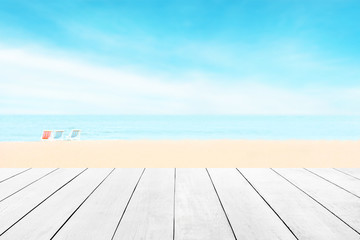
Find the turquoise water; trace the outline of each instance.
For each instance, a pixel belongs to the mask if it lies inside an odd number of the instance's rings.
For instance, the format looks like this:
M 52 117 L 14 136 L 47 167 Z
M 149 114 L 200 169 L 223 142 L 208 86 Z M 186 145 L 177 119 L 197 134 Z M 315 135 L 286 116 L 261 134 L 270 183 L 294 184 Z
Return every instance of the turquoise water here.
M 86 140 L 109 139 L 271 139 L 275 140 L 292 139 L 323 139 L 354 140 L 360 139 L 360 116 L 123 116 L 119 115 L 113 116 L 53 116 L 26 115 L 20 116 L 0 115 L 0 141 L 39 141 L 43 130 L 46 129 L 54 130 L 55 129 L 64 130 L 67 136 L 71 129 L 82 129 L 81 139 Z

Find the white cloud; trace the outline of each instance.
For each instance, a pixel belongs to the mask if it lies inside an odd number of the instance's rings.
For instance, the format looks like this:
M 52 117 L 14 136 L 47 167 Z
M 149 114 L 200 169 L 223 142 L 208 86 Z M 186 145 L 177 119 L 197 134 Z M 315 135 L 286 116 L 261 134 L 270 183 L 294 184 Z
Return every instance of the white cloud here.
M 152 74 L 125 69 L 104 67 L 71 58 L 66 58 L 48 54 L 40 54 L 28 49 L 20 49 L 0 48 L 0 114 L 43 113 L 78 114 L 360 114 L 360 89 L 339 89 L 333 88 L 303 89 L 299 90 L 272 86 L 262 83 L 262 78 L 246 79 L 239 81 L 223 81 L 222 76 L 199 72 L 186 72 L 180 76 Z

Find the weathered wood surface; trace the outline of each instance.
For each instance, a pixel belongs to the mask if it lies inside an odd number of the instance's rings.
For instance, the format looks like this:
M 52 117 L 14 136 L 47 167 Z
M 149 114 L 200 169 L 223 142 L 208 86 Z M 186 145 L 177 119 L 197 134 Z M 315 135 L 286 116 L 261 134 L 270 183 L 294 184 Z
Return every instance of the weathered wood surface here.
M 360 239 L 360 200 L 359 195 L 360 173 L 359 169 L 198 169 L 0 169 L 0 239 L 40 239 L 77 239 L 81 240 L 140 239 L 160 240 L 165 239 L 197 240 L 228 239 Z
M 345 174 L 349 175 L 359 180 L 360 180 L 360 168 L 339 168 L 335 170 L 338 170 L 344 173 Z
M 219 195 L 225 210 L 228 216 L 236 235 L 237 239 L 287 239 L 296 239 L 285 225 L 251 186 L 241 175 L 236 169 L 225 169 L 219 168 L 217 169 L 209 169 L 209 172 Z
M 17 176 L 31 169 L 29 168 L 0 168 L 0 185 L 3 181 L 4 182 L 7 180 Z
M 132 239 L 136 240 L 145 239 L 150 239 L 165 240 L 173 238 L 173 213 L 174 191 L 174 169 L 146 169 L 132 197 L 128 207 L 117 229 L 113 239 L 119 240 L 126 239 Z
M 92 239 L 111 239 L 117 226 L 119 220 L 123 213 L 133 191 L 142 173 L 143 169 L 116 169 L 103 183 L 73 216 L 69 220 L 55 236 L 54 239 L 64 240 L 65 239 L 87 240 Z
M 212 239 L 216 240 L 220 239 L 224 240 L 231 239 L 235 239 L 230 226 L 227 220 L 224 212 L 217 197 L 208 175 L 205 169 L 177 169 L 176 174 L 175 212 L 175 239 L 184 240 L 212 240 Z
M 31 169 L 28 171 L 24 172 L 21 176 L 8 179 L 8 180 L 3 182 L 0 186 L 0 202 L 13 195 L 24 189 L 44 177 L 53 172 L 56 169 L 52 169 L 41 168 L 37 169 Z
M 273 171 L 269 169 L 240 169 L 241 173 L 249 180 L 269 204 L 273 208 L 299 239 L 331 239 L 335 240 L 342 239 L 359 239 L 359 235 L 327 210 Z
M 337 186 L 359 198 L 360 198 L 360 181 L 348 175 L 342 173 L 334 169 L 322 168 L 309 168 L 311 169 L 306 169 L 308 170 L 336 186 Z
M 40 207 L 42 202 L 47 200 L 60 191 L 83 171 L 83 169 L 60 169 L 47 177 L 42 179 L 34 184 L 33 184 L 17 194 L 0 202 L 0 236 L 3 235 L 6 230 L 15 224 L 24 217 L 27 217 L 27 214 L 31 215 L 33 209 Z
M 37 208 L 1 236 L 2 239 L 20 239 L 35 240 L 50 239 L 54 234 L 79 206 L 110 172 L 110 169 L 89 169 L 72 181 L 73 182 L 44 202 Z
M 323 206 L 325 208 L 335 216 L 348 225 L 360 233 L 360 199 L 353 195 L 319 177 L 303 169 L 298 169 L 295 168 L 291 169 L 276 169 L 274 170 L 284 177 L 306 193 L 319 203 L 319 206 Z

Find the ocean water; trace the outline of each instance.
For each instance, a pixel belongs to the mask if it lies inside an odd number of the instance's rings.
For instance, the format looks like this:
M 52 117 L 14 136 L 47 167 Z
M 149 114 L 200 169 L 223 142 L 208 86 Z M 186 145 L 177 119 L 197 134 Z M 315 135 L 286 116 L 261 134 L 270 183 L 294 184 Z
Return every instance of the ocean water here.
M 56 115 L 49 116 L 31 115 L 0 115 L 0 141 L 39 141 L 43 130 L 65 130 L 65 135 L 68 135 L 71 129 L 82 129 L 81 139 L 86 140 L 111 139 L 267 139 L 271 140 L 302 139 L 320 140 L 324 139 L 333 140 L 356 140 L 360 139 L 360 116 L 148 116 L 140 116 L 116 115 L 112 116 L 84 115 L 64 115 L 60 116 Z

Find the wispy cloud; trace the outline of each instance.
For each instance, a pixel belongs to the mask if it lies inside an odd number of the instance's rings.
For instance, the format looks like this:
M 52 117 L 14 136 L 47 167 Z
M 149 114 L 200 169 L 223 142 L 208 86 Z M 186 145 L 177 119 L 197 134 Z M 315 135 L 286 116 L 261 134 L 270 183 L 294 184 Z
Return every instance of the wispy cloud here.
M 160 74 L 156 71 L 151 72 L 135 71 L 131 69 L 106 67 L 91 63 L 84 60 L 56 55 L 50 51 L 46 54 L 39 54 L 30 49 L 14 48 L 8 48 L 2 47 L 0 51 L 0 114 L 30 113 L 79 114 L 360 114 L 360 88 L 332 87 L 306 87 L 299 89 L 290 87 L 267 84 L 261 76 L 239 78 L 235 81 L 229 81 L 217 73 L 187 70 L 179 74 Z

